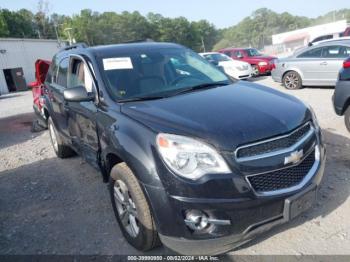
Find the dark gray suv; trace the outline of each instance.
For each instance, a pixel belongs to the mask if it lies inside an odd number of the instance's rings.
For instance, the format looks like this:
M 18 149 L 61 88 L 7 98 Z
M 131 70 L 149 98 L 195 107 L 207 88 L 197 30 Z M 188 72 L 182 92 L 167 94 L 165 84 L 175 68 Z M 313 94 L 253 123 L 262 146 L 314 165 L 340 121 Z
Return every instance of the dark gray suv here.
M 71 46 L 58 53 L 53 59 L 45 84 L 45 107 L 52 144 L 57 156 L 63 158 L 78 153 L 102 173 L 104 181 L 108 182 L 113 208 L 123 234 L 130 244 L 141 250 L 148 250 L 162 243 L 181 254 L 219 254 L 235 248 L 274 226 L 287 222 L 311 207 L 323 175 L 325 155 L 320 129 L 312 110 L 296 98 L 257 84 L 232 80 L 217 68 L 189 49 L 176 44 L 167 43 L 143 42 L 96 47 Z

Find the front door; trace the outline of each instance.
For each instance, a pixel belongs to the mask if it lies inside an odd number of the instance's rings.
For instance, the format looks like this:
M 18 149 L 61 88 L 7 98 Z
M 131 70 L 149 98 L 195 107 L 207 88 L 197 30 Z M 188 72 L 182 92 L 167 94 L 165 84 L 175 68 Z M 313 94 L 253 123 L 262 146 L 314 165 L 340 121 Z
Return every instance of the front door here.
M 80 102 L 66 102 L 66 109 L 68 116 L 68 131 L 73 145 L 89 163 L 93 164 L 98 169 L 98 161 L 97 157 L 98 149 L 98 139 L 96 126 L 97 104 L 97 96 L 96 101 Z M 68 87 L 84 86 L 87 92 L 96 94 L 96 88 L 90 71 L 86 63 L 82 58 L 73 56 L 70 60 L 70 64 L 68 76 Z

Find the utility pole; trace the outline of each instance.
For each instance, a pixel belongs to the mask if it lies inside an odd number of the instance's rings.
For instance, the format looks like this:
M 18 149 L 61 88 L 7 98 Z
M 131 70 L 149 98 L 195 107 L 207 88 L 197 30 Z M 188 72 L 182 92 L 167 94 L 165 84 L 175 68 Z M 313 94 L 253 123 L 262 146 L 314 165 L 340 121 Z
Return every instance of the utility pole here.
M 57 40 L 57 41 L 59 45 L 60 46 L 61 46 L 61 42 L 59 38 L 57 27 L 58 27 L 57 23 L 54 23 L 54 27 Z
M 201 35 L 201 40 L 202 44 L 203 52 L 206 52 L 206 50 L 203 37 Z

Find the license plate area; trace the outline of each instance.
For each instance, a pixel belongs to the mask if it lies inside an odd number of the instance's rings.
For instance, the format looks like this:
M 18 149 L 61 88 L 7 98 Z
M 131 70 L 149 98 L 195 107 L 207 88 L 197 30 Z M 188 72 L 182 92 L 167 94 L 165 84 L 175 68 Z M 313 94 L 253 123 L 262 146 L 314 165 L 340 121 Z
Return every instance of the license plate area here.
M 314 185 L 310 187 L 305 191 L 300 193 L 285 200 L 284 213 L 284 217 L 289 220 L 293 219 L 312 207 L 315 202 L 317 197 L 317 193 L 316 186 Z

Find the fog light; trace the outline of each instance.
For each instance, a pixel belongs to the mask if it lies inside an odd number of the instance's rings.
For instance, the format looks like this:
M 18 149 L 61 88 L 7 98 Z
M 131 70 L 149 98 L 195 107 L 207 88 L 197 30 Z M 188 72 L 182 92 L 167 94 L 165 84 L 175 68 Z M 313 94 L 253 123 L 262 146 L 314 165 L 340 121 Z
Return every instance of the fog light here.
M 205 213 L 203 211 L 197 210 L 187 210 L 185 214 L 185 220 L 184 220 L 187 226 L 191 229 L 196 231 L 200 231 L 207 228 L 212 225 L 219 226 L 226 226 L 231 225 L 231 221 L 229 220 L 218 219 L 211 217 L 210 217 Z
M 209 224 L 208 220 L 208 216 L 201 211 L 199 210 L 190 210 L 186 212 L 185 222 L 187 226 L 193 230 L 202 230 L 208 226 Z

